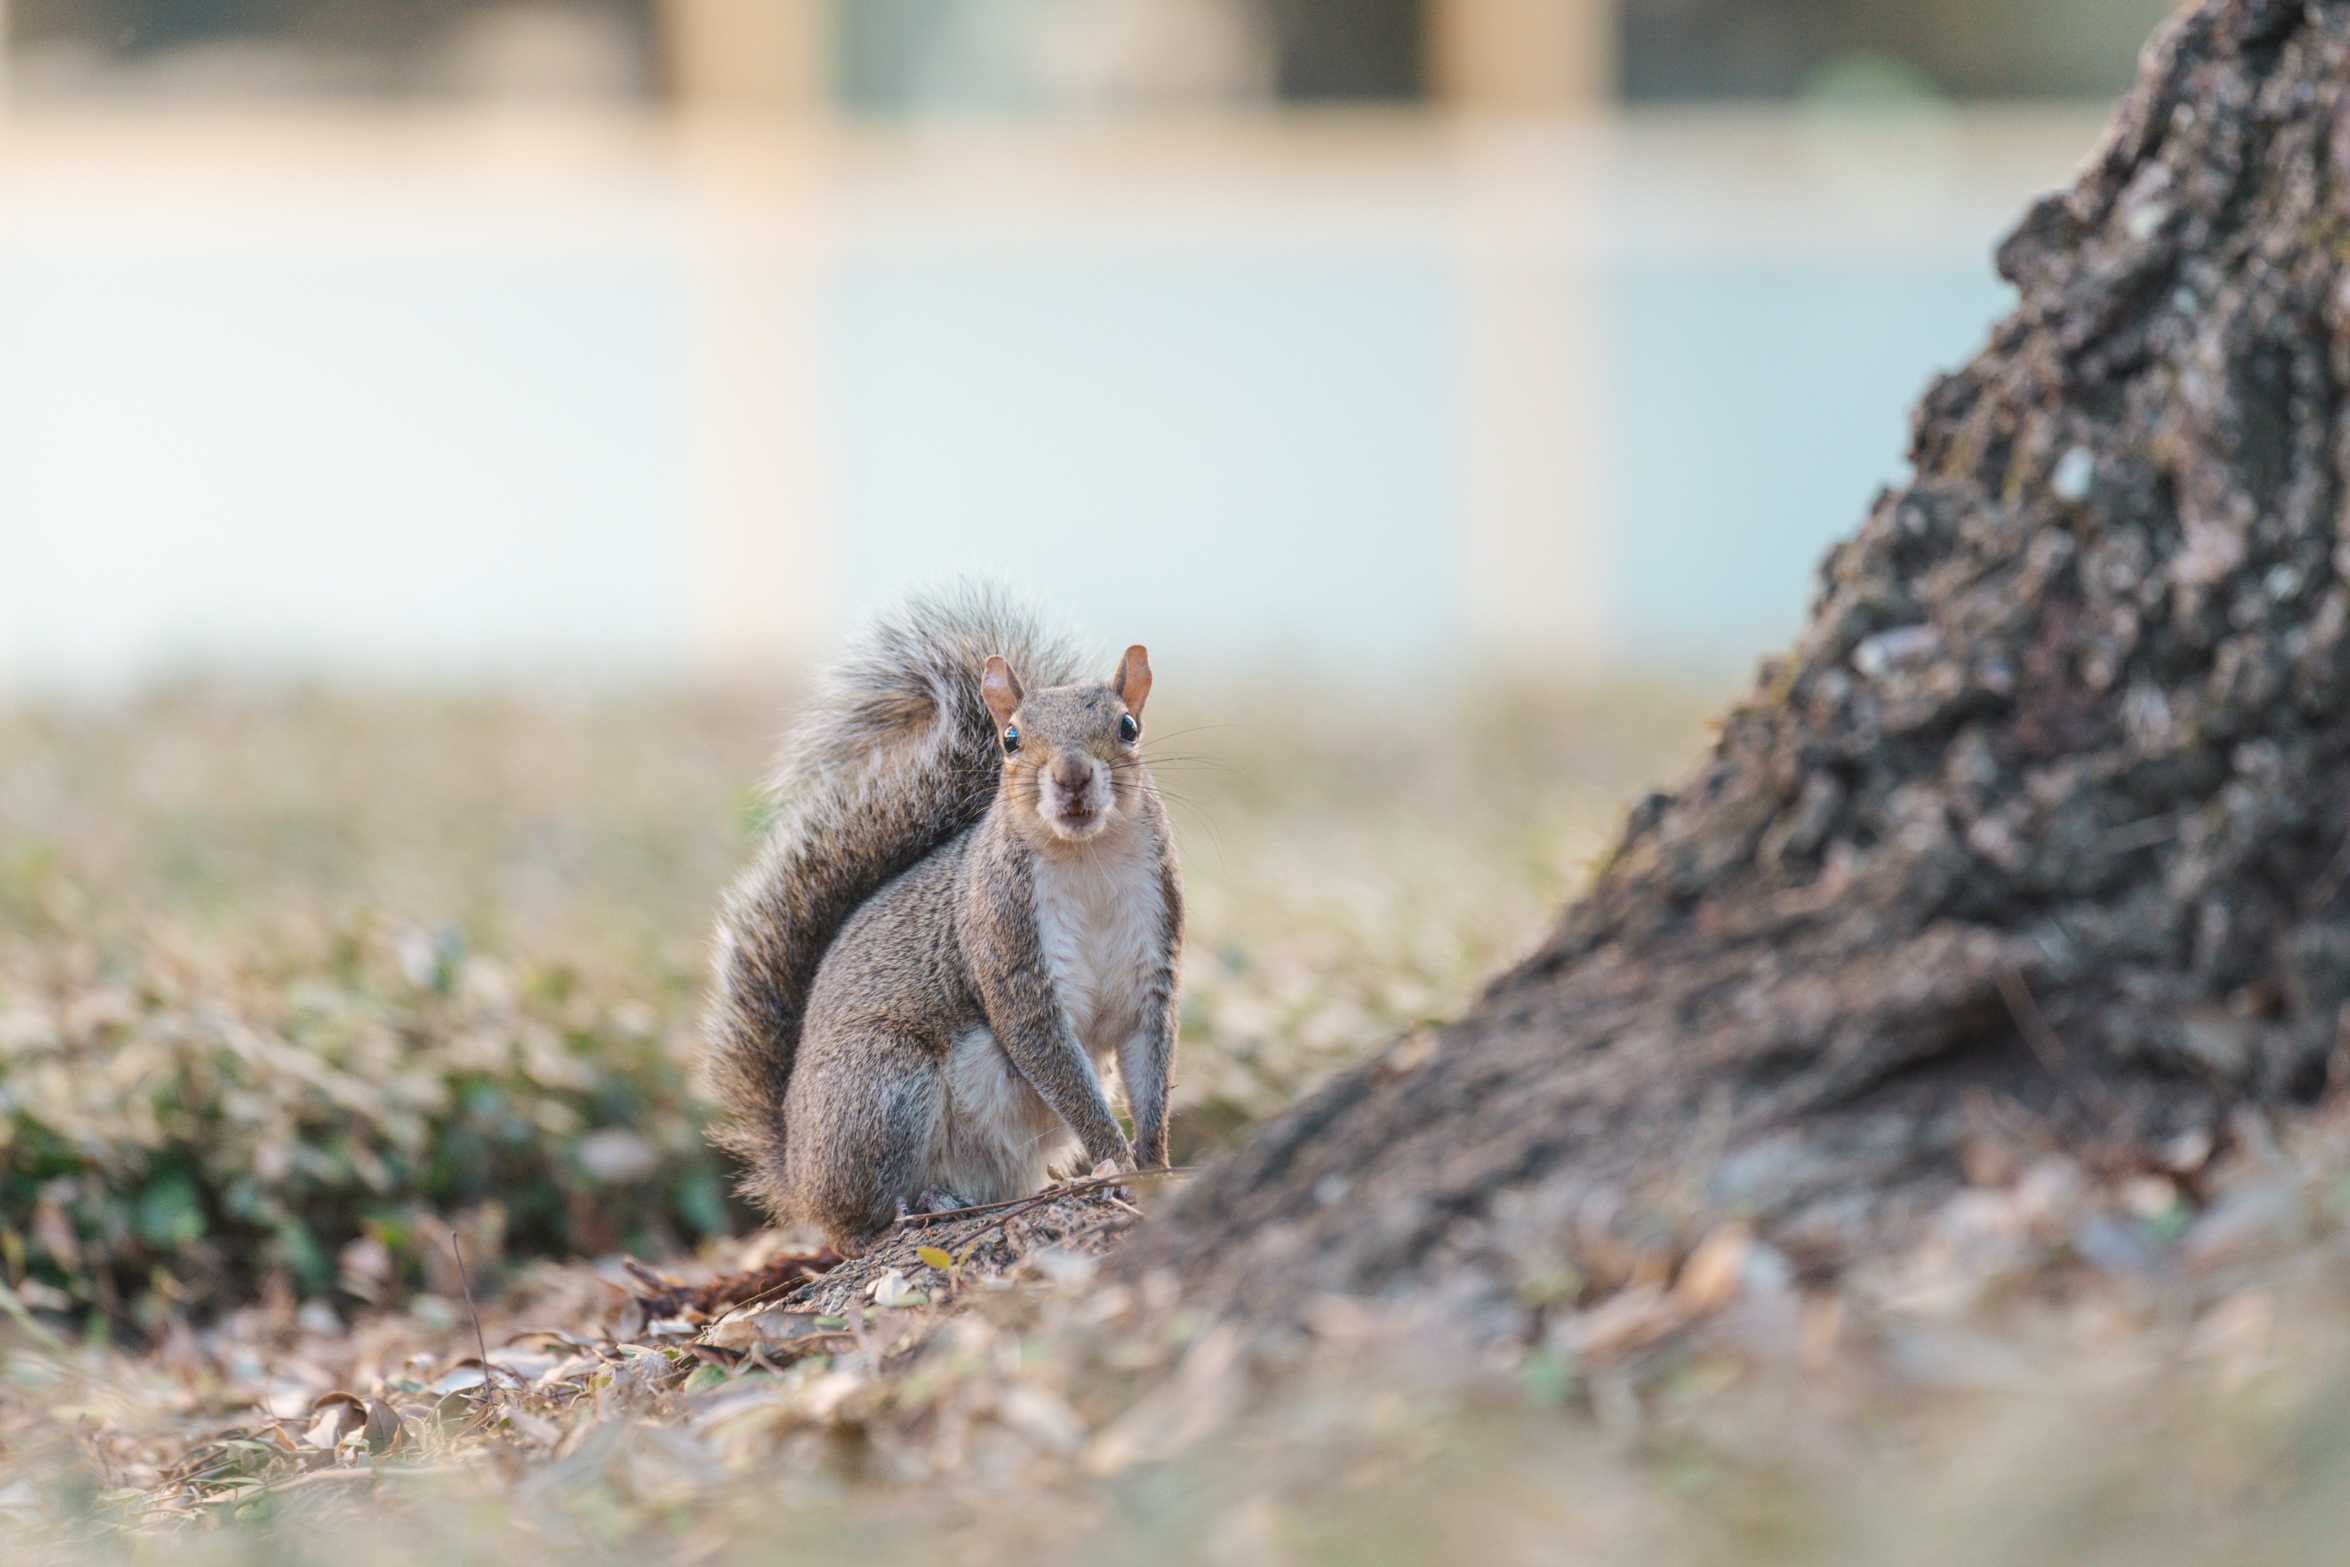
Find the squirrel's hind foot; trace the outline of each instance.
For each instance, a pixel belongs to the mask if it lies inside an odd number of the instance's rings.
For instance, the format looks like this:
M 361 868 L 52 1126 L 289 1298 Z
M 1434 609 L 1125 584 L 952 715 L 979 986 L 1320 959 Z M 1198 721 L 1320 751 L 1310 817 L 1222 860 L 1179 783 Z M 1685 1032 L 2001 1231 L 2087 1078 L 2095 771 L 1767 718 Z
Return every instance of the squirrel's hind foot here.
M 901 1201 L 899 1215 L 901 1219 L 913 1214 L 952 1212 L 974 1206 L 969 1200 L 950 1190 L 940 1187 L 924 1188 L 911 1202 Z

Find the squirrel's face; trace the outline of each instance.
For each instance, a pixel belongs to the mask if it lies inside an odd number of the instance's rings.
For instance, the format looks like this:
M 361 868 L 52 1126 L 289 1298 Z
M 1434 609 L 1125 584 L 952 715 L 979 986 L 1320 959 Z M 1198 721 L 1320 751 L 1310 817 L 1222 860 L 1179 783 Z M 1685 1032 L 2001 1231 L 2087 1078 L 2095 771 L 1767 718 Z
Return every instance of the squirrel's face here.
M 1110 680 L 1027 691 L 1001 656 L 988 658 L 981 689 L 995 722 L 1004 762 L 1002 793 L 1022 829 L 1064 843 L 1086 843 L 1134 818 L 1148 784 L 1139 747 L 1143 707 L 1152 683 L 1146 648 L 1130 646 Z

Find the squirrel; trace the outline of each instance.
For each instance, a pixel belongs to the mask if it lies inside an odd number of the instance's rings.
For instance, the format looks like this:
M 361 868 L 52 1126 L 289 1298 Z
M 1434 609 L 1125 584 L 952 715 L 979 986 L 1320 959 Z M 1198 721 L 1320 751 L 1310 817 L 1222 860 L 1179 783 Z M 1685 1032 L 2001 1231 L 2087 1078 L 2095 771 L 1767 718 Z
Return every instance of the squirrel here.
M 1152 673 L 1145 646 L 1129 646 L 1107 682 L 1086 681 L 1068 647 L 991 589 L 914 599 L 880 621 L 829 676 L 787 735 L 771 792 L 778 810 L 758 858 L 725 895 L 716 928 L 708 1027 L 711 1086 L 723 1115 L 712 1139 L 744 1162 L 743 1191 L 784 1225 L 813 1225 L 841 1255 L 858 1254 L 900 1216 L 1013 1199 L 1037 1190 L 1072 1149 L 1124 1171 L 1166 1164 L 1184 905 L 1173 833 L 1139 746 Z M 1113 1060 L 1134 1130 L 1131 1142 L 1113 1115 L 1103 1082 Z

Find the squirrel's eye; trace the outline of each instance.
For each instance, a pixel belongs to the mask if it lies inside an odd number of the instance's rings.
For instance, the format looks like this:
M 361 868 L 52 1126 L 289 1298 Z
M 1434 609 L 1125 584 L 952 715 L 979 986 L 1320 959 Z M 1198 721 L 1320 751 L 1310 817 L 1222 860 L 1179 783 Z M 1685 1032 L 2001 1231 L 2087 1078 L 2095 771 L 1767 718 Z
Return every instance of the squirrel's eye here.
M 1140 730 L 1138 720 L 1130 713 L 1121 716 L 1119 727 L 1119 734 L 1122 741 L 1132 743 L 1138 738 Z
M 1003 746 L 1007 754 L 1016 753 L 1020 746 L 1020 736 L 1016 726 L 1008 726 L 1003 732 Z

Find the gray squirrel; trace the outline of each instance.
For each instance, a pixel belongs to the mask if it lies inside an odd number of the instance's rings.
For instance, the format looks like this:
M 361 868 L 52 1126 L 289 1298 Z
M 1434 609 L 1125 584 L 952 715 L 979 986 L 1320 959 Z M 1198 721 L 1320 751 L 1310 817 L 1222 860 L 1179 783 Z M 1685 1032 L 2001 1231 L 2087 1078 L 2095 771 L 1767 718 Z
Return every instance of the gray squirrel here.
M 1129 647 L 1106 683 L 1085 680 L 1070 649 L 990 589 L 917 599 L 882 619 L 831 674 L 787 736 L 772 789 L 779 811 L 756 861 L 727 892 L 716 927 L 709 1026 L 711 1086 L 725 1116 L 712 1136 L 746 1165 L 742 1189 L 781 1223 L 815 1225 L 844 1256 L 860 1252 L 900 1216 L 1026 1196 L 1076 1147 L 1088 1166 L 1164 1166 L 1176 1035 L 1183 896 L 1172 833 L 1138 743 L 1152 675 L 1145 647 Z M 1103 1081 L 1113 1060 L 1134 1127 L 1131 1143 L 1113 1115 Z

